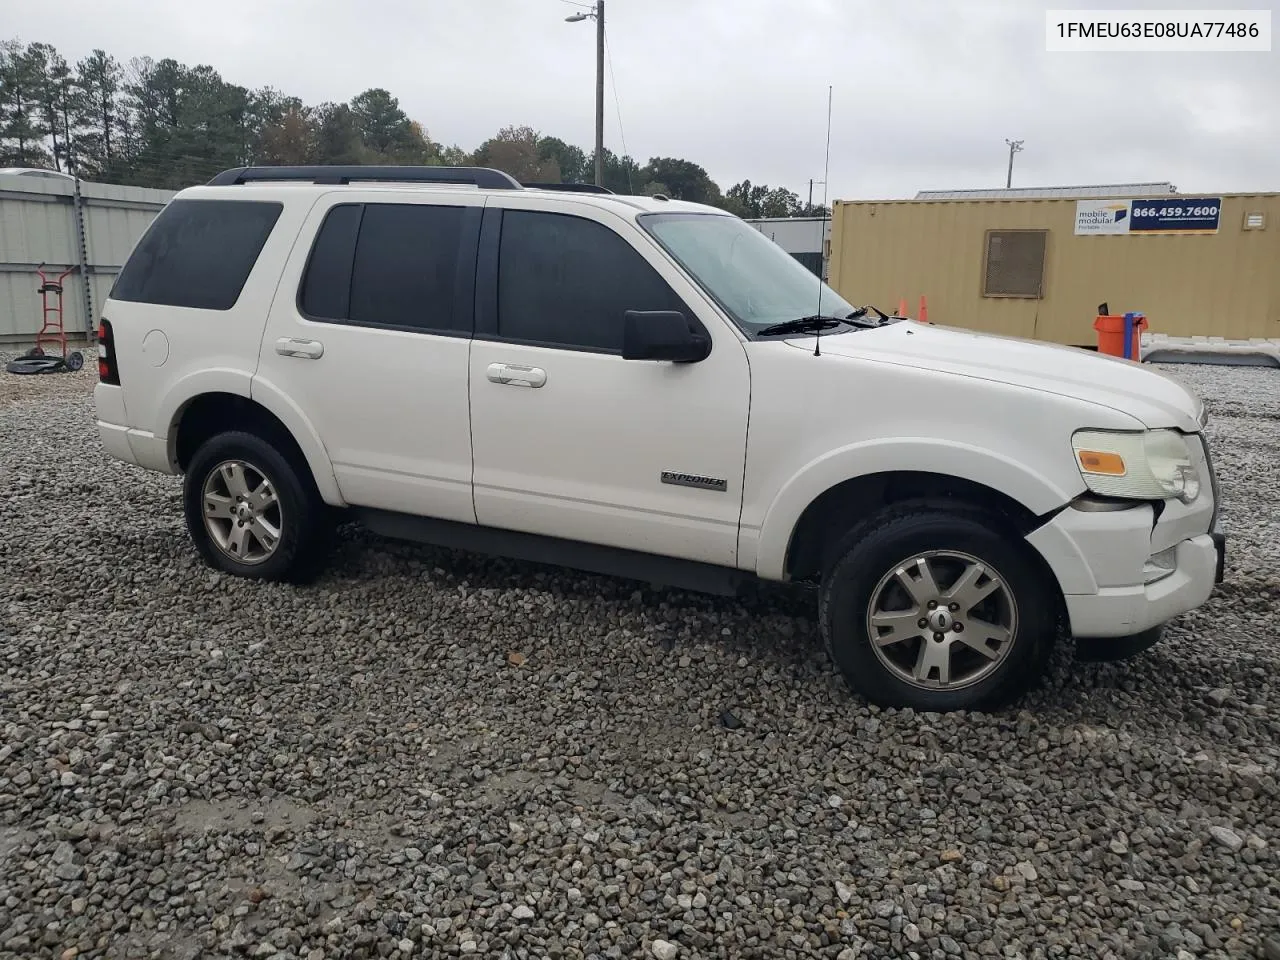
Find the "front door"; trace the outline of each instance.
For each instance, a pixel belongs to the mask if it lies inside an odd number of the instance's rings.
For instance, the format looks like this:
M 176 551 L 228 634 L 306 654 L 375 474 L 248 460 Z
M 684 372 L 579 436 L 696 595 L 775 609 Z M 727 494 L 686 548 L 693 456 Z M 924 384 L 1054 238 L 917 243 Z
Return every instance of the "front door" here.
M 512 198 L 506 210 L 487 209 L 481 238 L 476 337 L 471 348 L 470 383 L 476 517 L 484 525 L 729 566 L 736 564 L 749 398 L 749 369 L 742 341 L 700 294 L 644 237 L 633 223 L 608 211 L 556 204 L 556 199 Z M 709 357 L 694 364 L 628 360 L 621 356 L 624 311 L 678 309 L 702 325 L 713 341 Z
M 473 320 L 475 254 L 484 199 L 460 191 L 457 196 L 395 199 L 345 188 L 323 198 L 309 216 L 303 237 L 316 236 L 315 243 L 297 245 L 275 300 L 261 350 L 256 389 L 270 384 L 307 415 L 330 457 L 339 488 L 348 503 L 458 521 L 475 523 L 471 486 L 471 449 L 467 389 L 469 344 Z

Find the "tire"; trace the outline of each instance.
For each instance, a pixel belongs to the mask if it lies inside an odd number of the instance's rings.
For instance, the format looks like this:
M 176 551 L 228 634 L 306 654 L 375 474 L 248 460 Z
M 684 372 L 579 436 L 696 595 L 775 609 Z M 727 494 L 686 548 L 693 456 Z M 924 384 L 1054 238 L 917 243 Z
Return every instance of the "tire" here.
M 82 353 L 78 351 L 72 351 L 66 356 L 65 361 L 67 369 L 73 372 L 79 371 L 83 366 L 84 362 L 84 358 Z
M 38 375 L 55 373 L 59 371 L 62 366 L 61 358 L 39 357 L 31 357 L 23 356 L 10 361 L 5 368 L 7 372 L 19 375 Z
M 23 358 L 31 359 L 36 358 L 41 358 L 45 356 L 45 354 L 41 346 L 37 345 L 31 348 L 23 354 Z
M 1057 598 L 1036 557 L 996 515 L 962 505 L 917 502 L 895 505 L 849 533 L 833 552 L 820 591 L 819 622 L 833 662 L 854 691 L 880 707 L 910 707 L 919 711 L 986 710 L 1007 706 L 1039 682 L 1046 669 L 1057 631 Z M 942 602 L 931 610 L 927 596 Z M 877 622 L 871 623 L 874 602 Z M 872 641 L 873 629 L 882 643 Z
M 200 446 L 192 458 L 184 477 L 184 511 L 188 530 L 204 562 L 224 572 L 249 579 L 303 583 L 313 580 L 321 571 L 328 554 L 331 517 L 304 462 L 281 452 L 285 444 L 273 444 L 253 433 L 234 431 L 215 435 Z

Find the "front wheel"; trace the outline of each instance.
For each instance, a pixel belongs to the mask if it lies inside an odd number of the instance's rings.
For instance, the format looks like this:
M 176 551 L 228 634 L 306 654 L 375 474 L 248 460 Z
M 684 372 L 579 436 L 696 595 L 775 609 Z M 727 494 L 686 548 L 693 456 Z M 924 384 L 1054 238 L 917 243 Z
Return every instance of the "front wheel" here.
M 834 662 L 854 690 L 879 706 L 935 711 L 996 708 L 1011 702 L 1036 683 L 1044 672 L 1056 632 L 1054 595 L 1027 548 L 993 516 L 969 508 L 908 504 L 897 506 L 851 533 L 837 549 L 823 582 L 820 605 L 821 626 Z
M 316 576 L 326 555 L 329 514 L 304 463 L 295 463 L 258 435 L 236 431 L 215 435 L 199 447 L 191 461 L 184 480 L 184 509 L 189 533 L 206 563 L 233 575 L 254 579 L 302 582 Z

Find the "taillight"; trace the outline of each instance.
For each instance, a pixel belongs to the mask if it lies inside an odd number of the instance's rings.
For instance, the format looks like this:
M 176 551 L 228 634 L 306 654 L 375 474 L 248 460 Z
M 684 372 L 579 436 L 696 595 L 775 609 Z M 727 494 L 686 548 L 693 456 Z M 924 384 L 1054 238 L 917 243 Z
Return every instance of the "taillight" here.
M 99 323 L 97 332 L 98 350 L 98 370 L 101 383 L 115 385 L 120 385 L 119 373 L 115 363 L 113 338 L 111 324 L 107 319 L 102 318 Z

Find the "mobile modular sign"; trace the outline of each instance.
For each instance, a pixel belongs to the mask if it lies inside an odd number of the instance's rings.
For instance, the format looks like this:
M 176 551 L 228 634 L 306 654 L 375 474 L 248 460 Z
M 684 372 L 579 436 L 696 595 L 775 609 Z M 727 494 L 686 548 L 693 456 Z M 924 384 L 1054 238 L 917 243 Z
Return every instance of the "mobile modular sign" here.
M 1127 235 L 1131 234 L 1162 235 L 1212 234 L 1219 231 L 1222 198 L 1165 197 L 1148 199 L 1098 199 L 1077 201 L 1074 234 L 1079 235 Z

